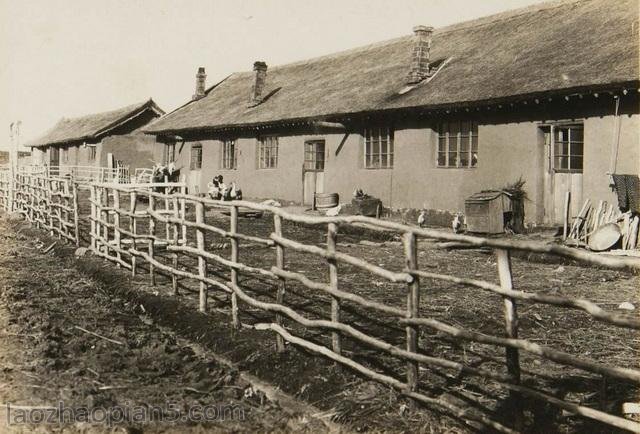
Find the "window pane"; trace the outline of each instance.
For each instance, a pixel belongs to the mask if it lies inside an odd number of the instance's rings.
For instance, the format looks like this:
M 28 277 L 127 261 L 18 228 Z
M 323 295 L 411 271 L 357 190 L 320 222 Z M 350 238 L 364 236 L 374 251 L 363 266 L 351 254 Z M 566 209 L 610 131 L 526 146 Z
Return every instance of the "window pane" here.
M 446 137 L 442 136 L 440 136 L 438 142 L 438 151 L 441 152 L 446 152 Z
M 460 143 L 459 147 L 460 153 L 468 153 L 469 149 L 469 137 L 462 137 L 460 141 Z
M 569 168 L 568 163 L 568 157 L 564 156 L 556 156 L 555 159 L 555 167 L 556 169 L 565 170 Z
M 450 123 L 449 124 L 449 134 L 452 136 L 457 136 L 458 133 L 460 129 L 460 125 L 459 122 L 452 122 Z
M 379 159 L 379 155 L 377 154 L 373 154 L 371 160 L 371 166 L 375 168 L 379 167 L 380 162 Z
M 444 167 L 446 164 L 446 153 L 442 152 L 439 152 L 438 155 L 438 159 L 437 163 L 439 167 L 440 166 Z
M 555 155 L 560 156 L 565 156 L 569 154 L 569 146 L 568 142 L 556 142 L 555 145 L 555 152 L 554 150 Z
M 380 138 L 376 137 L 372 139 L 372 154 L 374 154 L 375 155 L 380 153 L 380 144 L 379 139 Z
M 469 135 L 470 131 L 470 122 L 466 121 L 464 121 L 460 123 L 460 131 L 461 135 L 465 135 L 463 136 Z
M 579 127 L 575 127 L 570 129 L 571 138 L 571 142 L 576 141 L 582 142 L 583 140 L 583 129 Z
M 455 152 L 449 152 L 449 157 L 448 166 L 451 167 L 457 167 L 457 153 Z
M 570 151 L 572 156 L 582 156 L 583 154 L 583 150 L 584 146 L 583 143 L 572 143 Z
M 583 159 L 580 155 L 576 157 L 570 157 L 570 169 L 573 170 L 582 170 L 583 168 Z

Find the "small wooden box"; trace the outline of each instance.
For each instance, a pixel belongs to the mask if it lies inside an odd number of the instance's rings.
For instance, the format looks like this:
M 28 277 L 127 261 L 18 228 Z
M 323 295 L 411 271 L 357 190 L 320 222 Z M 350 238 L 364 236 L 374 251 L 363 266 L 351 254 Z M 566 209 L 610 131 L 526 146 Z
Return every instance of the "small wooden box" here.
M 485 191 L 474 194 L 465 200 L 465 213 L 468 232 L 495 234 L 504 232 L 505 213 L 512 211 L 510 195 L 503 191 Z

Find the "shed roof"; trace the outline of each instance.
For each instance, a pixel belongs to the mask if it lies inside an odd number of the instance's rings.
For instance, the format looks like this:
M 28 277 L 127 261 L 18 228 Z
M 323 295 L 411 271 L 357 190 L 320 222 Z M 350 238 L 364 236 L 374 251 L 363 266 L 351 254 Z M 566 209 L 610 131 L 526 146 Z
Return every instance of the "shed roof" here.
M 27 147 L 35 147 L 56 144 L 61 144 L 97 138 L 105 134 L 129 120 L 148 110 L 152 110 L 161 115 L 165 112 L 151 99 L 114 110 L 73 118 L 63 118 L 42 136 L 26 144 Z
M 249 99 L 253 77 L 253 72 L 234 73 L 207 91 L 205 98 L 188 103 L 144 129 L 150 133 L 164 133 L 198 129 L 214 129 L 274 123 L 278 121 L 328 117 L 338 115 L 416 107 L 432 108 L 506 99 L 518 96 L 604 87 L 614 85 L 637 86 L 639 81 L 638 0 L 563 0 L 540 4 L 438 29 L 432 35 L 431 61 L 449 60 L 431 80 L 401 95 L 410 65 L 412 35 L 398 38 L 338 53 L 268 69 L 264 95 L 273 94 L 261 104 L 249 108 Z
M 487 190 L 479 192 L 473 194 L 466 199 L 467 202 L 485 202 L 494 200 L 502 196 L 505 196 L 511 198 L 512 196 L 511 194 L 505 191 L 501 190 Z

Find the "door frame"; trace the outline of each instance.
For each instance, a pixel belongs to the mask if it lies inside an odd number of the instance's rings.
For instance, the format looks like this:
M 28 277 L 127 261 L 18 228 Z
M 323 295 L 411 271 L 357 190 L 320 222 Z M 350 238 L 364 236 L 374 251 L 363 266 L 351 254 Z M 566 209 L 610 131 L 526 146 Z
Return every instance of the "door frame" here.
M 315 209 L 315 195 L 317 192 L 318 173 L 323 173 L 326 165 L 326 138 L 311 138 L 304 140 L 303 145 L 302 183 L 302 205 L 309 204 Z M 313 190 L 312 197 L 308 198 L 305 195 L 306 187 L 307 173 L 313 173 Z M 315 146 L 322 143 L 322 151 L 320 154 Z M 312 145 L 313 147 L 310 153 L 307 150 L 307 145 Z M 312 154 L 312 159 L 307 159 L 308 154 Z M 317 159 L 318 155 L 322 155 L 322 160 Z M 322 162 L 321 167 L 318 167 L 318 161 Z M 314 167 L 309 167 L 309 162 Z M 322 182 L 324 185 L 324 181 L 322 177 Z
M 545 146 L 544 154 L 543 185 L 544 220 L 546 224 L 557 225 L 560 219 L 564 217 L 562 210 L 559 217 L 556 212 L 557 179 L 557 175 L 569 177 L 569 191 L 573 191 L 573 178 L 579 178 L 579 183 L 583 183 L 585 145 L 584 134 L 584 119 L 572 119 L 541 123 L 537 127 L 543 132 L 543 146 Z M 583 161 L 581 170 L 572 170 L 556 169 L 555 164 L 555 128 L 562 127 L 570 127 L 572 126 L 578 126 L 582 127 L 583 134 L 582 145 L 582 155 Z M 580 193 L 579 197 L 571 197 L 570 213 L 579 209 L 582 205 L 582 198 L 583 184 L 576 188 Z

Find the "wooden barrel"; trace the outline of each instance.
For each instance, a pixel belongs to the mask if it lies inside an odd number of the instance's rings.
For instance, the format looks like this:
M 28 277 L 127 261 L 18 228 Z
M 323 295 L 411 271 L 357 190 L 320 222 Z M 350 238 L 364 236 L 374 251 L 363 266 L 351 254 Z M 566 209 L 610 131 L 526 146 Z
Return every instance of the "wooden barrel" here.
M 321 209 L 332 208 L 338 206 L 339 202 L 339 197 L 338 193 L 316 193 L 315 198 L 316 204 L 316 208 Z

